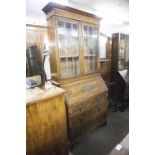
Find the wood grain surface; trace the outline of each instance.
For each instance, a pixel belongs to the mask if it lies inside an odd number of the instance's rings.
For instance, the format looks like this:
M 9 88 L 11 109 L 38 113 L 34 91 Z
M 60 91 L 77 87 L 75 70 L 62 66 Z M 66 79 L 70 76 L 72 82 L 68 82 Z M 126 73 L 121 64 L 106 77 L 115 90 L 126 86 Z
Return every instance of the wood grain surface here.
M 67 139 L 66 112 L 64 101 L 65 101 L 64 94 L 64 90 L 60 88 L 55 88 L 54 92 L 53 90 L 48 88 L 48 90 L 44 89 L 39 91 L 39 87 L 38 90 L 33 92 L 33 93 L 28 90 L 28 94 L 27 95 L 29 104 L 26 104 L 26 139 L 27 147 L 26 147 L 28 155 L 68 155 Z M 34 97 L 34 93 L 36 93 L 40 92 L 39 93 L 38 97 Z M 44 96 L 43 94 L 39 95 L 45 91 L 45 92 Z

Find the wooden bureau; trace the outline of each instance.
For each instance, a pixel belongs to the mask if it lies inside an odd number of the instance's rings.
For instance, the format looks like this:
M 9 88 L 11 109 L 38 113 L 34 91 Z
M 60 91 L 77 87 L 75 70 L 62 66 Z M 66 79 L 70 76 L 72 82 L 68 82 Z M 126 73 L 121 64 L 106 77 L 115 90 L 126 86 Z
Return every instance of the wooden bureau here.
M 69 136 L 71 142 L 75 141 L 76 139 L 84 134 L 90 130 L 102 124 L 106 123 L 106 115 L 108 100 L 107 88 L 104 82 L 100 76 L 94 76 L 96 77 L 86 79 L 84 80 L 78 81 L 68 84 L 61 86 L 66 90 L 65 97 L 66 95 L 66 100 L 68 115 Z
M 66 110 L 64 102 L 65 99 L 64 96 L 65 91 L 63 89 L 50 85 L 45 85 L 45 87 L 43 88 L 39 88 L 37 87 L 33 89 L 27 89 L 26 92 L 27 101 L 26 106 L 26 143 L 27 147 L 26 147 L 28 155 L 68 155 L 67 138 L 66 114 Z

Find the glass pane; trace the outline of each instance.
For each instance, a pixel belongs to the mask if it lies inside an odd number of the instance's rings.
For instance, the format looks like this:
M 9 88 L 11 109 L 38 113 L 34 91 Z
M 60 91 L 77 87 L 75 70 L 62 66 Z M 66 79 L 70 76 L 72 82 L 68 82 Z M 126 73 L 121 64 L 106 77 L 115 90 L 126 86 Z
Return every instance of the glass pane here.
M 125 49 L 124 48 L 120 48 L 119 53 L 119 60 L 124 60 L 125 58 Z
M 83 28 L 84 45 L 84 70 L 85 74 L 95 72 L 97 69 L 98 51 L 98 29 L 96 27 L 84 25 Z
M 120 38 L 120 43 L 119 48 L 120 46 L 119 53 L 119 69 L 121 69 L 128 68 L 129 56 L 129 40 L 127 36 L 125 35 L 121 35 Z
M 80 67 L 79 60 L 79 39 L 78 28 L 78 24 L 76 23 L 65 20 L 61 21 L 58 21 L 58 45 L 59 49 L 60 65 L 60 69 L 61 79 L 65 79 L 78 76 L 80 74 L 80 70 L 79 65 Z
M 102 59 L 106 59 L 106 47 L 107 41 L 107 37 L 106 37 L 102 35 L 99 36 L 100 44 L 100 58 Z
M 125 57 L 125 61 L 128 62 L 129 60 L 129 39 L 130 38 L 126 37 L 126 45 L 125 49 L 126 47 Z

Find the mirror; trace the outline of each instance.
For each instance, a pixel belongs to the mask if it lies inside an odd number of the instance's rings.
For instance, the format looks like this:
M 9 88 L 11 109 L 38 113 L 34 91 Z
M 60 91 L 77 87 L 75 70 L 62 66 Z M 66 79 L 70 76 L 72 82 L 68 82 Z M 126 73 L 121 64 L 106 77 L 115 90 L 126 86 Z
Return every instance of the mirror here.
M 38 47 L 36 46 L 38 45 L 32 45 L 28 47 L 27 46 L 26 53 L 26 84 L 32 88 L 33 87 L 40 86 L 44 86 L 45 82 L 46 79 L 44 70 L 43 65 L 41 58 L 40 51 Z

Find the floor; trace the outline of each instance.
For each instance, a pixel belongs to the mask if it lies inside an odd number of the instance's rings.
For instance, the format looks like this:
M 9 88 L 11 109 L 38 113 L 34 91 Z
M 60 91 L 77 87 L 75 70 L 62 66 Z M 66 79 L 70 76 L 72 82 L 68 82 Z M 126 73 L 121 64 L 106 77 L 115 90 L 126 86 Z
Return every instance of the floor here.
M 118 143 L 128 134 L 129 130 L 129 112 L 128 108 L 123 112 L 117 111 L 116 113 L 114 112 L 108 111 L 107 118 L 107 125 L 105 126 L 101 126 L 89 133 L 75 144 L 72 150 L 72 153 L 69 154 L 73 155 L 106 155 L 112 150 L 114 146 Z

